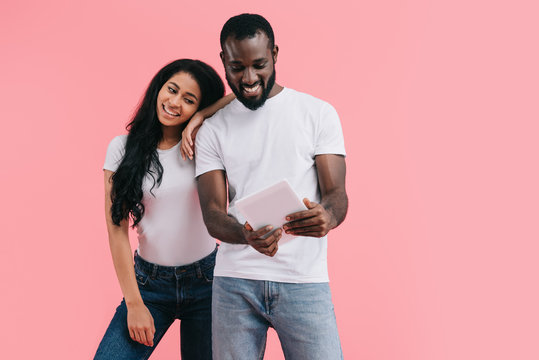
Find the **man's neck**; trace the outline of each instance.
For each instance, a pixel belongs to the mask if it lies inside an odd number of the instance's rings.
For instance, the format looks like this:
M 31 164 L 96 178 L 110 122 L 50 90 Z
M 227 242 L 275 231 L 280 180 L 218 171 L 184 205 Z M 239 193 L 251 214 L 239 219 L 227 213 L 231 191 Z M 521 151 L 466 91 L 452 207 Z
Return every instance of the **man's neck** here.
M 270 92 L 268 95 L 268 98 L 272 98 L 274 96 L 278 94 L 282 91 L 284 87 L 276 83 L 275 83 Z

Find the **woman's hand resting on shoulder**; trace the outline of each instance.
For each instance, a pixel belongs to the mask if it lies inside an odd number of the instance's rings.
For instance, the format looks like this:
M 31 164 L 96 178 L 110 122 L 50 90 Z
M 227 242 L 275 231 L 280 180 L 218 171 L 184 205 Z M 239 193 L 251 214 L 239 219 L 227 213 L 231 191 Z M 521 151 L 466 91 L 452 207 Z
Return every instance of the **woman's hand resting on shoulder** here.
M 235 99 L 235 95 L 231 93 L 223 97 L 213 104 L 195 113 L 192 117 L 182 133 L 182 139 L 180 148 L 181 156 L 185 161 L 187 156 L 192 161 L 193 160 L 194 150 L 194 141 L 197 133 L 205 119 L 210 117 L 233 100 Z
M 185 161 L 187 157 L 191 160 L 193 160 L 194 148 L 194 141 L 197 133 L 205 118 L 200 112 L 196 112 L 192 117 L 182 133 L 182 137 L 180 149 L 181 155 Z

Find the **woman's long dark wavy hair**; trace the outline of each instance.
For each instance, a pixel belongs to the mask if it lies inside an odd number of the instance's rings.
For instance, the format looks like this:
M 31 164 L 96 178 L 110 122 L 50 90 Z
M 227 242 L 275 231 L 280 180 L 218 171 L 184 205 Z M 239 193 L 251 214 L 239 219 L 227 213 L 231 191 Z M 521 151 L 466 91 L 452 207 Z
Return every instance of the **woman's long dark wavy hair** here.
M 112 200 L 111 215 L 114 224 L 119 225 L 122 220 L 132 217 L 133 227 L 137 225 L 144 215 L 145 210 L 142 200 L 143 195 L 142 186 L 146 174 L 150 175 L 153 181 L 150 191 L 161 183 L 163 172 L 163 168 L 158 158 L 157 146 L 163 135 L 161 125 L 158 119 L 156 110 L 158 94 L 164 84 L 173 76 L 179 72 L 184 72 L 190 74 L 198 84 L 201 91 L 201 96 L 198 111 L 212 104 L 224 95 L 224 86 L 222 80 L 212 67 L 199 60 L 181 59 L 172 62 L 161 69 L 151 81 L 131 121 L 127 126 L 128 133 L 124 156 L 118 168 L 112 177 L 112 185 L 111 196 Z

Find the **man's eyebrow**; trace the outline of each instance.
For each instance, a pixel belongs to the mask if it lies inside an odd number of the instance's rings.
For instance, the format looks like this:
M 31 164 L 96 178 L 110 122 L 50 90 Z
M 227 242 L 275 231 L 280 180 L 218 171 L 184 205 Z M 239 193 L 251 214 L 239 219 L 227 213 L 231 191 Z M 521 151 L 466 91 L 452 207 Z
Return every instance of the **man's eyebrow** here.
M 262 62 L 267 61 L 267 59 L 265 56 L 264 58 L 260 58 L 253 60 L 253 63 L 258 63 Z M 232 60 L 230 61 L 229 62 L 229 63 L 234 64 L 243 64 L 242 61 L 236 60 Z

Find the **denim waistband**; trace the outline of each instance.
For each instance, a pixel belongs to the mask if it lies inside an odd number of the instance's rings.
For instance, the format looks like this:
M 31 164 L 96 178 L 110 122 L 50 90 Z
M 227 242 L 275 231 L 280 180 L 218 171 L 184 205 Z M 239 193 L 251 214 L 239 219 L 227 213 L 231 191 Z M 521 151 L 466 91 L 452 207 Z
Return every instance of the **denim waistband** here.
M 213 268 L 215 264 L 215 259 L 217 251 L 217 245 L 215 250 L 207 256 L 197 261 L 190 264 L 179 266 L 165 266 L 152 263 L 145 260 L 136 252 L 134 257 L 135 265 L 137 268 L 147 274 L 151 278 L 159 277 L 162 278 L 171 278 L 177 275 L 186 276 L 194 275 L 197 277 L 202 277 L 202 272 L 210 268 Z

